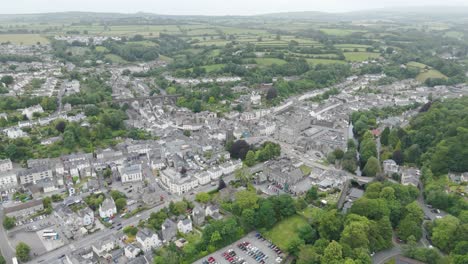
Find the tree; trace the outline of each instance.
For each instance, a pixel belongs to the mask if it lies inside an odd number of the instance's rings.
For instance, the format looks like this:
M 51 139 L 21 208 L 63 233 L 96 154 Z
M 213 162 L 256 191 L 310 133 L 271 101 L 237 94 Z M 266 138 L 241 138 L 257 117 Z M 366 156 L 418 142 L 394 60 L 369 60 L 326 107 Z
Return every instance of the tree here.
M 7 230 L 12 229 L 16 224 L 15 225 L 16 219 L 13 217 L 11 217 L 5 216 L 3 220 L 3 227 Z
M 0 255 L 0 264 L 6 264 L 6 261 L 2 255 Z
M 305 197 L 307 202 L 310 203 L 314 202 L 318 197 L 318 187 L 316 186 L 312 186 L 307 192 Z
M 118 212 L 120 212 L 126 207 L 127 203 L 127 202 L 126 198 L 120 198 L 116 200 L 115 199 L 115 204 Z
M 300 247 L 296 264 L 320 264 L 320 256 L 316 251 L 314 247 L 309 245 L 304 245 Z
M 30 259 L 30 248 L 26 243 L 22 242 L 20 242 L 16 247 L 16 256 L 20 261 L 25 262 L 29 261 Z
M 56 130 L 60 132 L 61 133 L 63 133 L 65 130 L 66 126 L 66 122 L 62 120 L 60 120 L 60 122 L 59 120 L 55 126 Z
M 366 176 L 376 176 L 377 173 L 381 172 L 380 164 L 376 157 L 370 157 L 367 162 L 363 170 L 363 171 Z
M 205 204 L 211 200 L 211 196 L 208 193 L 204 192 L 200 192 L 196 194 L 195 200 L 201 203 L 204 203 Z
M 252 179 L 252 175 L 250 174 L 250 170 L 247 168 L 243 167 L 235 170 L 234 175 L 235 179 L 239 181 L 243 186 L 247 186 L 250 182 Z
M 287 246 L 287 249 L 288 253 L 294 256 L 297 256 L 299 252 L 301 247 L 304 245 L 304 241 L 301 239 L 297 237 L 293 237 L 289 242 Z
M 342 217 L 341 216 L 336 209 L 335 209 L 328 211 L 321 217 L 318 229 L 321 238 L 324 238 L 330 240 L 339 239 L 341 231 L 342 231 L 343 225 Z
M 226 184 L 225 182 L 221 177 L 219 180 L 217 191 L 218 189 L 218 191 L 223 189 L 226 188 Z
M 422 236 L 422 232 L 420 224 L 410 217 L 406 216 L 400 223 L 398 227 L 398 235 L 402 240 L 407 241 L 408 241 L 409 237 L 414 237 L 418 242 Z
M 381 134 L 380 139 L 381 144 L 385 146 L 388 146 L 389 142 L 390 129 L 387 127 L 385 127 L 385 128 Z
M 241 222 L 245 230 L 249 230 L 253 229 L 254 226 L 256 221 L 255 216 L 255 211 L 252 209 L 246 209 L 242 211 L 241 220 Z
M 181 215 L 186 213 L 188 206 L 187 202 L 183 201 L 179 201 L 174 204 L 174 210 L 172 212 L 175 214 Z
M 460 221 L 456 217 L 448 215 L 440 219 L 436 219 L 432 234 L 432 239 L 435 245 L 443 251 L 448 252 L 455 247 L 455 242 L 454 237 L 455 238 L 460 225 Z
M 8 86 L 12 84 L 14 82 L 14 78 L 13 77 L 9 75 L 6 75 L 4 76 L 0 79 L 1 84 L 2 83 L 3 83 Z
M 392 158 L 398 165 L 402 165 L 404 160 L 403 155 L 401 151 L 402 150 L 395 150 L 393 153 Z
M 124 227 L 122 231 L 123 231 L 123 233 L 129 236 L 136 236 L 136 235 L 138 232 L 138 228 L 133 226 L 127 226 L 125 227 Z
M 252 191 L 247 190 L 243 190 L 238 192 L 235 194 L 236 199 L 235 204 L 237 204 L 242 210 L 247 209 L 254 209 L 258 208 L 258 197 L 256 193 Z
M 256 212 L 255 220 L 256 218 L 256 227 L 259 228 L 269 229 L 274 226 L 277 220 L 275 214 L 275 212 L 273 208 L 273 205 L 270 200 L 261 200 L 259 204 L 259 208 Z
M 333 264 L 338 264 L 343 263 L 342 250 L 342 246 L 337 242 L 333 240 L 326 248 L 324 251 L 324 254 L 322 259 L 322 263 Z
M 256 161 L 256 156 L 254 151 L 250 150 L 249 150 L 246 155 L 244 162 L 248 167 L 250 167 L 254 165 L 255 165 Z
M 237 140 L 237 141 L 233 143 L 230 150 L 229 150 L 231 157 L 235 159 L 239 159 L 244 160 L 247 154 L 247 153 L 250 149 L 250 145 L 244 140 Z
M 84 109 L 85 115 L 88 116 L 96 116 L 100 113 L 100 109 L 97 106 L 93 105 L 86 105 Z
M 299 238 L 301 238 L 307 244 L 312 244 L 317 238 L 317 231 L 314 229 L 309 225 L 305 225 L 300 227 L 299 226 L 298 232 Z
M 277 92 L 276 88 L 272 87 L 273 88 L 269 88 L 267 91 L 266 99 L 269 100 L 271 100 L 277 97 L 278 92 Z

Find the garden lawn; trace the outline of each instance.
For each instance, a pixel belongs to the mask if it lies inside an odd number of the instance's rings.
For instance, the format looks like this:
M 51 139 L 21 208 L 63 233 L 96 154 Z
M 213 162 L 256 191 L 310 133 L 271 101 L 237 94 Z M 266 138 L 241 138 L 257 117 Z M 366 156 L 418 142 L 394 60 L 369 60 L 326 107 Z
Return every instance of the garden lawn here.
M 379 57 L 380 55 L 379 53 L 369 52 L 344 52 L 344 55 L 347 61 L 365 61 L 369 59 L 374 59 Z
M 269 66 L 274 64 L 281 65 L 286 64 L 286 61 L 281 59 L 275 58 L 256 58 L 255 60 L 258 65 L 265 66 Z
M 297 215 L 293 216 L 288 218 L 281 221 L 275 225 L 272 229 L 265 233 L 265 237 L 272 241 L 272 242 L 278 246 L 285 252 L 291 240 L 298 237 L 297 229 L 308 224 L 307 220 L 303 216 Z
M 422 72 L 416 77 L 417 80 L 421 82 L 425 82 L 427 79 L 432 78 L 436 78 L 447 79 L 447 76 L 446 76 L 440 72 L 434 69 L 430 69 Z

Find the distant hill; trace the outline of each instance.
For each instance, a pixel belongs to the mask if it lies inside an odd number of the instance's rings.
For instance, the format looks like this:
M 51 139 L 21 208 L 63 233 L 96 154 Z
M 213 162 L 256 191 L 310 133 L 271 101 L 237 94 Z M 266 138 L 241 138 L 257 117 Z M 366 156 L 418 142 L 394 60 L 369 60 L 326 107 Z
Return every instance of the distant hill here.
M 434 7 L 399 7 L 339 13 L 330 13 L 314 11 L 293 12 L 289 12 L 262 14 L 250 16 L 199 16 L 195 15 L 189 16 L 167 15 L 140 12 L 128 14 L 122 13 L 73 12 L 46 13 L 34 14 L 0 14 L 0 22 L 22 22 L 26 23 L 35 22 L 99 22 L 123 20 L 131 21 L 132 20 L 177 20 L 192 19 L 196 20 L 211 19 L 253 18 L 268 19 L 284 19 L 303 20 L 322 21 L 326 22 L 360 20 L 374 20 L 417 21 L 441 21 L 448 20 L 468 21 L 468 6 L 454 6 L 450 7 L 446 6 Z

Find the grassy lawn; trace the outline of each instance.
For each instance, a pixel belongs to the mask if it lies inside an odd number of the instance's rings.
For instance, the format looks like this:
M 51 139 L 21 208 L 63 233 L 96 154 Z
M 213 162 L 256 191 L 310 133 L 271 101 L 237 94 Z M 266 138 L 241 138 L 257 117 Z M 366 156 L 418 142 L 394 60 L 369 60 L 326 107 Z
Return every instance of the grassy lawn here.
M 308 224 L 307 220 L 302 216 L 296 215 L 283 220 L 275 225 L 272 229 L 265 233 L 265 236 L 282 249 L 282 250 L 286 250 L 291 240 L 298 237 L 298 235 L 296 232 L 299 228 Z
M 206 71 L 207 72 L 217 71 L 217 70 L 221 69 L 226 65 L 224 64 L 213 64 L 211 65 L 201 66 L 202 69 L 203 67 Z M 188 69 L 191 70 L 193 70 L 193 68 Z
M 304 164 L 300 166 L 300 168 L 303 174 L 305 175 L 309 175 L 312 170 L 311 168 Z
M 286 61 L 281 59 L 273 58 L 256 58 L 255 60 L 258 65 L 265 66 L 269 66 L 274 64 L 281 65 L 286 64 Z
M 340 63 L 342 64 L 347 62 L 341 60 L 327 59 L 313 59 L 307 58 L 306 61 L 310 64 L 315 64 L 313 65 L 320 64 L 331 64 Z
M 416 68 L 423 69 L 427 67 L 428 67 L 428 66 L 422 63 L 411 61 L 412 62 L 408 62 L 406 65 L 409 67 L 413 67 Z
M 169 57 L 162 55 L 160 55 L 159 58 L 160 59 L 163 61 L 167 61 L 165 62 L 169 63 L 173 62 L 173 59 Z
M 355 62 L 364 61 L 370 59 L 374 59 L 379 57 L 380 55 L 379 53 L 367 52 L 345 52 L 344 55 L 347 61 L 351 61 Z
M 437 70 L 434 69 L 430 69 L 420 73 L 416 78 L 418 81 L 423 82 L 430 78 L 440 78 L 447 79 L 447 76 L 446 76 Z
M 39 42 L 42 44 L 48 44 L 49 42 L 50 41 L 46 38 L 38 34 L 0 34 L 0 43 L 7 42 L 11 42 L 15 44 L 33 45 Z
M 102 46 L 96 46 L 95 49 L 96 51 L 101 52 L 109 52 L 109 51 L 106 47 Z
M 105 56 L 106 58 L 111 60 L 113 64 L 114 63 L 118 63 L 116 64 L 122 63 L 126 63 L 128 62 L 119 56 L 114 54 L 106 54 Z
M 308 221 L 312 221 L 313 220 L 318 219 L 323 212 L 323 210 L 319 208 L 315 207 L 308 207 L 301 212 L 298 213 L 305 217 Z
M 331 28 L 322 28 L 319 30 L 328 35 L 342 36 L 346 36 L 356 32 L 362 32 L 364 31 L 352 30 L 347 29 Z

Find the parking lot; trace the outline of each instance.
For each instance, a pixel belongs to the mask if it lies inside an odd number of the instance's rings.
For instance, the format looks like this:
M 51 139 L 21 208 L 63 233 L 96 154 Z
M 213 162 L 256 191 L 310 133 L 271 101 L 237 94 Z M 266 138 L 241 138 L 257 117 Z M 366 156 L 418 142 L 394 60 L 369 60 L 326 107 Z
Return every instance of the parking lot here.
M 193 263 L 196 264 L 203 264 L 207 262 L 213 264 L 213 263 L 224 264 L 239 264 L 243 263 L 247 264 L 262 263 L 280 263 L 276 261 L 279 255 L 271 248 L 269 246 L 270 244 L 268 240 L 263 240 L 256 237 L 256 232 L 251 232 L 246 236 L 232 244 L 217 251 Z M 249 247 L 242 247 L 246 250 L 241 249 L 238 245 L 242 243 L 245 245 L 249 245 Z M 256 260 L 255 257 L 259 258 L 264 255 L 266 257 L 263 262 L 260 260 Z M 283 252 L 280 256 L 284 259 L 285 256 Z M 227 253 L 230 256 L 224 257 L 226 256 L 222 255 Z M 231 262 L 225 258 L 232 259 Z M 250 254 L 247 252 L 252 252 Z M 214 260 L 210 258 L 214 258 Z

